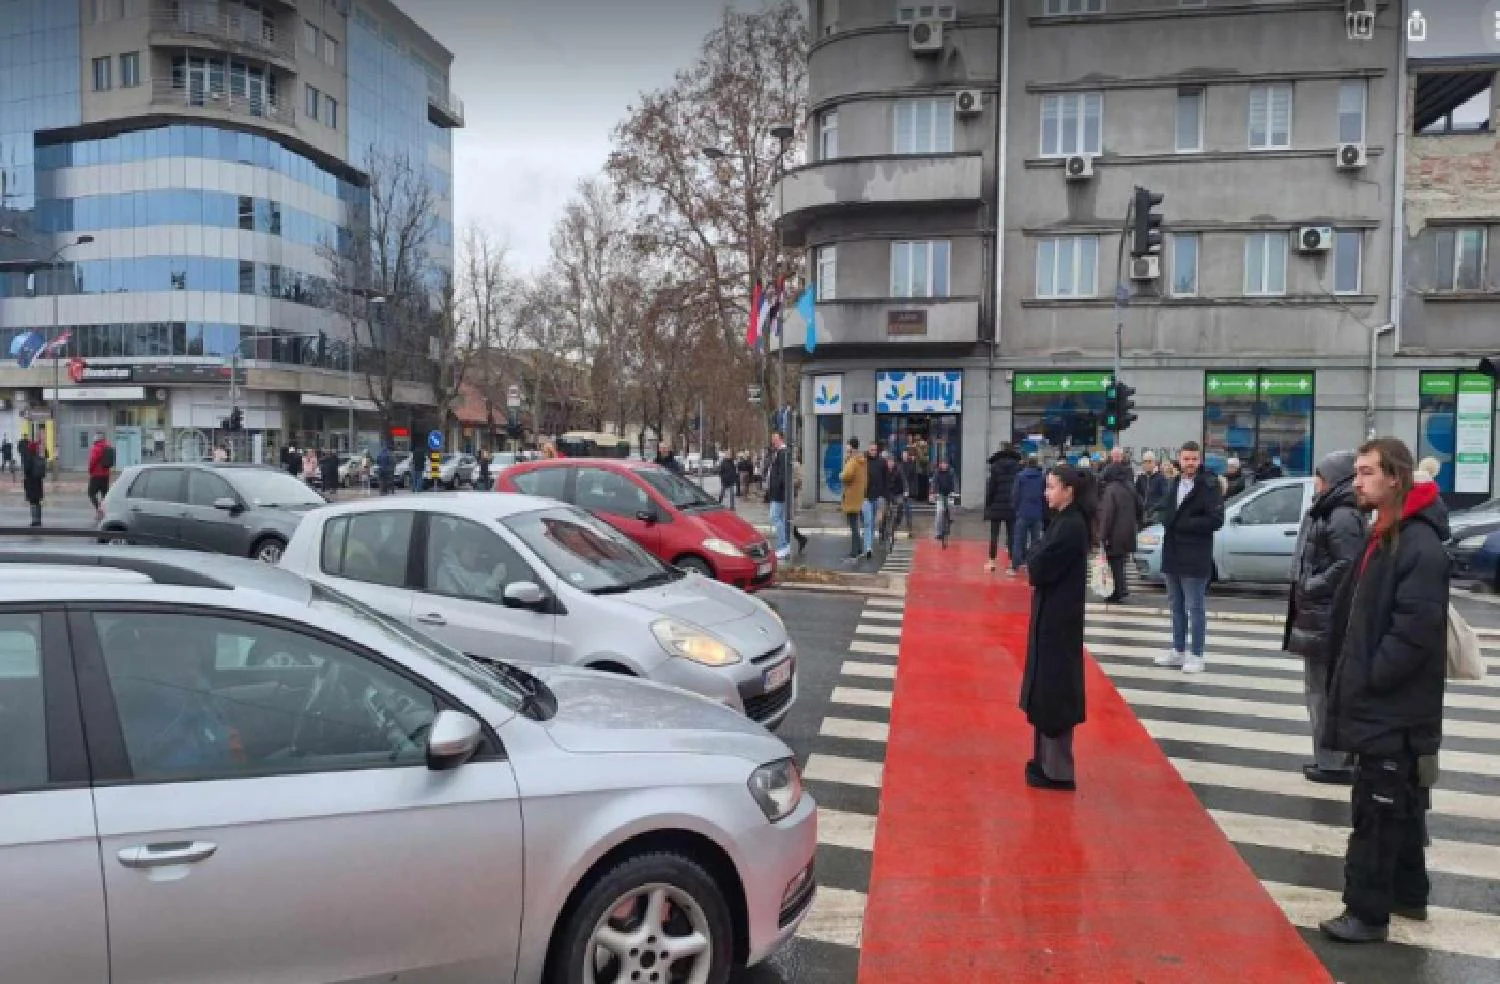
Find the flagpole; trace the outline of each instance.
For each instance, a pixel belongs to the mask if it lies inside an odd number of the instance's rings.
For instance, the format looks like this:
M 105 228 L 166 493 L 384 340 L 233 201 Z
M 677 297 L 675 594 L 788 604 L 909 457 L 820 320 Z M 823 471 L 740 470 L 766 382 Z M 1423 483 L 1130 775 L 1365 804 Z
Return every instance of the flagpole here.
M 786 448 L 783 481 L 785 500 L 785 540 L 788 546 L 793 542 L 797 497 L 795 492 L 793 459 L 796 452 L 796 428 L 790 412 L 786 407 L 785 396 L 786 377 L 784 320 L 785 294 L 785 283 L 783 275 L 785 228 L 784 204 L 786 175 L 785 157 L 796 128 L 786 124 L 780 124 L 772 128 L 772 135 L 779 140 L 779 148 L 776 160 L 777 180 L 777 206 L 775 232 L 775 271 L 778 293 L 777 331 L 778 359 L 777 412 L 783 414 L 782 425 Z

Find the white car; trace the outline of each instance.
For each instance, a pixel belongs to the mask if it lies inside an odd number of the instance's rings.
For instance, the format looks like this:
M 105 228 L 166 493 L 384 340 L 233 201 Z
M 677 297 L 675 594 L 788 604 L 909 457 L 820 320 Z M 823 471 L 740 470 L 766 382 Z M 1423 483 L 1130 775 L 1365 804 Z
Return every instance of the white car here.
M 1214 582 L 1289 584 L 1292 578 L 1295 547 L 1302 519 L 1313 500 L 1313 478 L 1274 479 L 1256 483 L 1225 503 L 1225 525 L 1214 535 Z M 1162 527 L 1157 523 L 1139 534 L 1134 559 L 1138 572 L 1149 582 L 1162 582 Z

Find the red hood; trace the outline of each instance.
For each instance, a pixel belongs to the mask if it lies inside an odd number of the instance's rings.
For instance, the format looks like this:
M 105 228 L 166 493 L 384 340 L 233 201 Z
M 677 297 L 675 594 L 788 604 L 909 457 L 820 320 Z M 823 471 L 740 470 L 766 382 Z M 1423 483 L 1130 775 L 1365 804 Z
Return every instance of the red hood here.
M 766 539 L 762 533 L 736 513 L 727 509 L 710 509 L 701 511 L 694 511 L 687 514 L 701 521 L 711 529 L 714 534 L 740 547 L 745 547 Z
M 1437 502 L 1440 497 L 1437 483 L 1429 481 L 1415 484 L 1405 501 L 1402 517 L 1403 520 L 1410 519 L 1425 509 Z

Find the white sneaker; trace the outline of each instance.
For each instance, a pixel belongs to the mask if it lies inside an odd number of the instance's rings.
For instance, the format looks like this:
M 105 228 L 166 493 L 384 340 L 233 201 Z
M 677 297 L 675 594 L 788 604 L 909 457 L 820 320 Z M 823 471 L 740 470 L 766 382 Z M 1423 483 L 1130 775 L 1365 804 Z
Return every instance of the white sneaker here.
M 1175 651 L 1171 651 L 1157 656 L 1153 661 L 1154 665 L 1161 667 L 1183 667 L 1185 664 L 1185 657 L 1183 653 Z
M 1206 665 L 1204 658 L 1200 655 L 1194 655 L 1187 658 L 1182 665 L 1182 669 L 1184 673 L 1201 673 L 1205 671 Z

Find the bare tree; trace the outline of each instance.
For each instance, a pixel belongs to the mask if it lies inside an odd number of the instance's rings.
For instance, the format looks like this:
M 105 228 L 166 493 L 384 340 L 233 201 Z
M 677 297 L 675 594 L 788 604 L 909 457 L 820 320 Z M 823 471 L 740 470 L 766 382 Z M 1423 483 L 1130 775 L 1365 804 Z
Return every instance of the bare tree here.
M 501 400 L 510 385 L 522 382 L 511 359 L 519 342 L 515 322 L 518 282 L 508 265 L 509 246 L 478 227 L 472 227 L 465 236 L 461 273 L 461 301 L 466 312 L 465 319 L 471 356 L 470 380 L 484 403 L 490 445 L 494 444 L 494 423 Z

